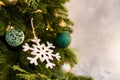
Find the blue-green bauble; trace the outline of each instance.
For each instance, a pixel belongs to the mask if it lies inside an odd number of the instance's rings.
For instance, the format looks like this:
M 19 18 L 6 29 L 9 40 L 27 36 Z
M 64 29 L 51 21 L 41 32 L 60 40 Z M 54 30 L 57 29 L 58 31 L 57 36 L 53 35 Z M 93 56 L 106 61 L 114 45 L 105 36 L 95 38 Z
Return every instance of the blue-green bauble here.
M 56 37 L 55 41 L 56 45 L 62 48 L 65 48 L 69 46 L 71 42 L 71 35 L 69 33 L 65 32 L 61 33 L 59 33 Z
M 22 44 L 24 40 L 24 35 L 23 31 L 20 30 L 12 27 L 12 28 L 7 31 L 5 37 L 6 41 L 10 46 L 14 47 L 18 46 Z

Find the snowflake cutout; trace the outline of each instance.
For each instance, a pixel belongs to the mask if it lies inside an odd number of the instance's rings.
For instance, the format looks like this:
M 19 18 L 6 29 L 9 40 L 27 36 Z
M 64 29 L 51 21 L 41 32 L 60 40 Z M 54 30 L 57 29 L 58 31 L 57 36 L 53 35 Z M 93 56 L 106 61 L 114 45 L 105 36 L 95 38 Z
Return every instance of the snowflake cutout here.
M 54 65 L 55 67 L 55 64 L 50 61 L 53 60 L 53 56 L 54 57 L 58 60 L 60 60 L 61 56 L 58 54 L 60 53 L 52 54 L 53 52 L 52 48 L 53 49 L 56 47 L 52 45 L 54 44 L 47 42 L 47 46 L 44 44 L 40 44 L 40 39 L 31 39 L 32 43 L 33 42 L 37 44 L 32 44 L 32 47 L 29 46 L 28 43 L 25 43 L 25 45 L 23 45 L 23 50 L 24 52 L 29 51 L 31 51 L 31 55 L 34 55 L 36 57 L 27 57 L 28 60 L 30 60 L 30 63 L 36 65 L 37 67 L 38 63 L 37 60 L 40 60 L 42 62 L 46 62 L 46 68 L 53 68 Z

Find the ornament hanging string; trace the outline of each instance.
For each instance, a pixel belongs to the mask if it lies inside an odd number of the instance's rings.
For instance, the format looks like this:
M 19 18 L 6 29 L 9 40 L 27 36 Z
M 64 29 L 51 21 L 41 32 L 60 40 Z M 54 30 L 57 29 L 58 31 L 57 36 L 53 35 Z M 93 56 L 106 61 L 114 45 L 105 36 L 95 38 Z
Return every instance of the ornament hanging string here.
M 39 39 L 38 38 L 36 35 L 34 26 L 33 22 L 34 18 L 32 16 L 31 21 L 32 32 L 35 40 Z M 36 13 L 41 12 L 43 11 L 39 9 L 35 11 L 32 13 Z
M 32 32 L 35 40 L 37 40 L 38 39 L 36 35 L 34 26 L 33 21 L 35 19 L 31 18 L 31 22 Z

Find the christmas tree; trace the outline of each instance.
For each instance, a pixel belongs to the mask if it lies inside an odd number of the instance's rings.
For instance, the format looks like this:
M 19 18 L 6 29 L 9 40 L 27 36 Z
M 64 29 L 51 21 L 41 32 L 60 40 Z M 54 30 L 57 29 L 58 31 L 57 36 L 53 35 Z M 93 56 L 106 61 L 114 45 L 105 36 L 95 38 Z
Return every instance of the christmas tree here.
M 68 17 L 67 11 L 65 7 L 65 3 L 69 1 L 67 0 L 0 0 L 0 80 L 93 80 L 92 78 L 88 77 L 80 76 L 76 76 L 72 73 L 70 71 L 73 66 L 77 63 L 76 57 L 74 51 L 68 47 L 71 41 L 71 36 L 69 35 L 73 32 L 70 26 L 74 25 L 73 24 Z

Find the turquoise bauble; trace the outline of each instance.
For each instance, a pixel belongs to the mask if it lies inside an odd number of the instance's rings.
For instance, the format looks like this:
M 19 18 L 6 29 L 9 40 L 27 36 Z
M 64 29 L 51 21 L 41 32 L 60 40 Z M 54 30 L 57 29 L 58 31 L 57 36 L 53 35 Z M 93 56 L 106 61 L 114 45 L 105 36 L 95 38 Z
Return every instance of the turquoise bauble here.
M 22 31 L 18 29 L 16 29 L 12 27 L 12 28 L 7 31 L 5 37 L 6 41 L 10 46 L 14 47 L 18 46 L 22 44 L 24 40 L 24 35 L 23 31 Z
M 55 41 L 56 45 L 62 48 L 68 47 L 71 42 L 71 37 L 69 33 L 65 32 L 61 33 L 59 33 L 56 37 Z

